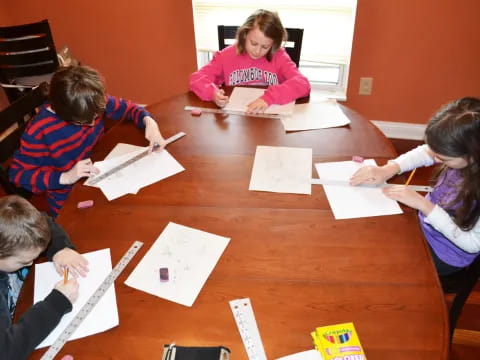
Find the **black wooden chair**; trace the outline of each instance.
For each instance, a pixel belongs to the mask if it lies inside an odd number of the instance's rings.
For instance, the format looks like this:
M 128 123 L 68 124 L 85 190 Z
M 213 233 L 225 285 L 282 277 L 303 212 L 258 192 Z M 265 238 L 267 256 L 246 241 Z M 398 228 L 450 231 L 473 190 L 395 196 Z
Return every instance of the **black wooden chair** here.
M 59 63 L 55 47 L 48 20 L 44 20 L 39 22 L 22 25 L 4 27 L 0 27 L 0 82 L 10 102 L 12 102 L 23 95 L 26 90 L 34 88 L 44 81 L 49 82 L 52 75 L 59 66 Z
M 16 194 L 26 198 L 30 198 L 32 194 L 24 189 L 17 187 L 9 181 L 8 174 L 8 168 L 14 152 L 19 148 L 20 143 L 20 139 L 23 133 L 27 123 L 34 113 L 36 108 L 43 104 L 48 95 L 48 83 L 42 83 L 36 88 L 28 92 L 23 96 L 15 101 L 6 108 L 0 112 L 0 184 L 6 194 Z
M 453 301 L 449 311 L 449 322 L 450 338 L 452 341 L 457 324 L 463 308 L 469 296 L 476 284 L 480 276 L 480 256 L 478 256 L 473 263 L 463 270 L 458 273 L 452 275 L 440 277 L 443 289 L 445 293 L 453 293 L 454 295 Z
M 287 33 L 288 37 L 287 41 L 285 45 L 285 49 L 294 63 L 296 64 L 297 68 L 299 67 L 300 57 L 302 45 L 303 35 L 303 29 L 295 28 L 286 28 Z M 235 41 L 238 26 L 230 26 L 218 25 L 218 34 L 219 50 L 221 50 Z

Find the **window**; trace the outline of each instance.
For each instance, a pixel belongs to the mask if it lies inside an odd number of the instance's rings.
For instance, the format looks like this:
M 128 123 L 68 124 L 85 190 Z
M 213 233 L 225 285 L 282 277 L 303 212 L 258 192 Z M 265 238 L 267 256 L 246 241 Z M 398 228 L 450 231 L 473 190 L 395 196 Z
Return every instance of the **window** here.
M 258 1 L 246 0 L 192 0 L 193 7 L 198 66 L 201 67 L 209 61 L 218 49 L 217 25 L 241 25 L 249 15 L 259 8 L 263 8 L 278 12 L 284 27 L 303 28 L 304 32 L 300 65 L 300 71 L 309 78 L 313 88 L 335 92 L 344 98 L 347 84 L 357 0 L 262 0 Z

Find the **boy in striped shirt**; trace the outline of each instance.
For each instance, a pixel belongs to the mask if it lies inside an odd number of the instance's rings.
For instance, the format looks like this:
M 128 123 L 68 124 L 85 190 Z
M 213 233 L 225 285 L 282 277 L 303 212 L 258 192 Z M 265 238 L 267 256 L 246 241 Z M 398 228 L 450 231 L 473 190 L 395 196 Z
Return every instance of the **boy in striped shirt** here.
M 46 193 L 51 214 L 56 217 L 76 181 L 99 171 L 93 165 L 89 157 L 93 148 L 104 132 L 104 118 L 133 121 L 136 126 L 145 130 L 145 136 L 152 148 L 158 144 L 158 151 L 165 146 L 165 142 L 159 130 L 157 123 L 145 109 L 133 103 L 106 94 L 103 81 L 98 72 L 86 66 L 72 66 L 59 69 L 54 75 L 51 82 L 48 102 L 43 105 L 36 116 L 29 123 L 21 139 L 20 147 L 14 155 L 9 174 L 11 182 L 34 193 Z

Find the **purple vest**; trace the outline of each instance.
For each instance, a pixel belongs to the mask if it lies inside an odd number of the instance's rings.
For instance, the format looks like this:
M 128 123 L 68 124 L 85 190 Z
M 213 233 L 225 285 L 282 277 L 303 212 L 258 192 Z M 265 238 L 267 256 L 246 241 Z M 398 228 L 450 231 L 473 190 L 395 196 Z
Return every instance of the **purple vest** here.
M 444 262 L 450 265 L 458 267 L 465 267 L 472 263 L 478 253 L 473 254 L 466 252 L 458 247 L 430 225 L 425 222 L 425 217 L 420 211 L 418 213 L 420 224 L 427 241 L 437 256 Z M 441 207 L 448 212 L 457 208 L 461 204 L 448 205 L 450 201 L 456 197 L 458 185 L 461 183 L 462 179 L 459 171 L 455 169 L 449 169 L 441 175 L 432 192 L 427 195 L 427 199 Z

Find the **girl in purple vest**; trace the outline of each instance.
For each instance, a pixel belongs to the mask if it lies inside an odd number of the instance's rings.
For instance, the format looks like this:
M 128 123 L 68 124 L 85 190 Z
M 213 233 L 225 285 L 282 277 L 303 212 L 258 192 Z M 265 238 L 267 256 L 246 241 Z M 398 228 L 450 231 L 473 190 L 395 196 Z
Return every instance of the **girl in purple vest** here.
M 480 99 L 467 97 L 448 103 L 434 115 L 427 125 L 425 136 L 426 143 L 404 154 L 381 167 L 366 166 L 357 171 L 351 178 L 351 185 L 366 184 L 379 184 L 396 175 L 423 166 L 430 166 L 440 162 L 443 166 L 436 178 L 436 183 L 432 192 L 425 197 L 405 186 L 395 185 L 382 189 L 385 195 L 417 210 L 422 230 L 428 243 L 439 275 L 448 275 L 456 272 L 471 264 L 480 252 L 480 125 Z

